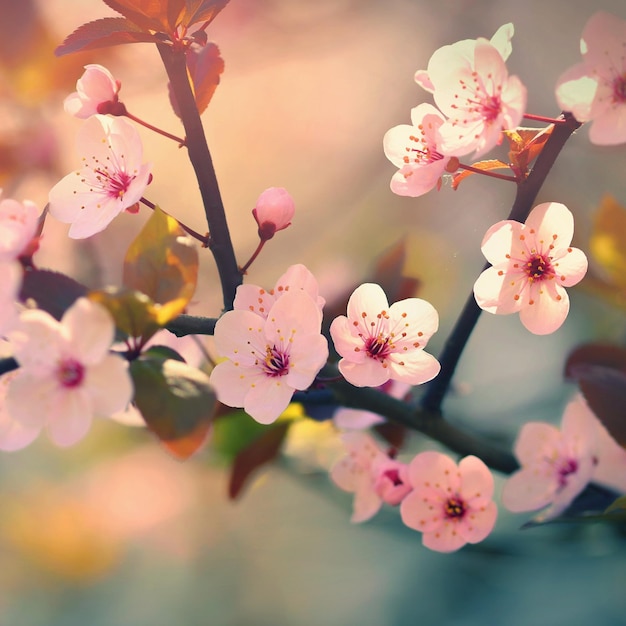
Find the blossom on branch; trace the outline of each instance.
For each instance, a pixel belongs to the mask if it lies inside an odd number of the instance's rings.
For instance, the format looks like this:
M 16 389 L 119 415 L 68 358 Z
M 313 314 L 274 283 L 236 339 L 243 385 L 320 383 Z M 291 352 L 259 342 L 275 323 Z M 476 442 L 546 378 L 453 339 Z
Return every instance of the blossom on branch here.
M 317 303 L 302 289 L 287 292 L 272 304 L 266 318 L 248 310 L 235 310 L 225 313 L 216 323 L 214 336 L 217 352 L 226 359 L 218 364 L 212 372 L 210 379 L 220 402 L 233 407 L 242 407 L 256 421 L 265 424 L 273 423 L 288 406 L 295 390 L 307 390 L 328 358 L 328 347 L 326 339 L 321 335 L 321 315 Z
M 258 225 L 258 233 L 261 240 L 265 241 L 271 239 L 277 231 L 285 229 L 290 225 L 295 213 L 295 206 L 292 196 L 283 188 L 271 187 L 262 192 L 257 200 L 255 208 L 251 211 Z
M 97 64 L 89 64 L 85 66 L 85 71 L 76 84 L 77 91 L 67 96 L 64 102 L 65 111 L 71 115 L 80 118 L 85 119 L 99 113 L 106 114 L 112 106 L 118 102 L 118 95 L 121 85 L 113 76 L 107 68 Z
M 243 284 L 237 288 L 233 306 L 235 310 L 247 310 L 266 318 L 269 311 L 278 298 L 290 292 L 301 290 L 308 294 L 317 304 L 321 314 L 325 301 L 319 294 L 319 289 L 317 281 L 312 273 L 303 264 L 296 264 L 289 267 L 285 273 L 278 279 L 273 289 L 267 290 L 255 285 Z
M 0 336 L 2 336 L 12 329 L 17 320 L 17 308 L 16 304 L 21 286 L 23 271 L 19 263 L 11 261 L 0 261 Z
M 437 375 L 441 366 L 434 357 L 424 351 L 425 346 L 438 327 L 438 313 L 431 304 L 422 299 L 410 298 L 389 305 L 383 289 L 377 284 L 367 283 L 358 287 L 349 298 L 347 316 L 339 316 L 331 323 L 330 332 L 337 352 L 343 357 L 338 364 L 339 370 L 346 380 L 356 386 L 379 386 L 392 379 L 414 385 L 429 381 Z
M 491 42 L 481 37 L 476 40 L 464 40 L 441 48 L 432 55 L 426 71 L 421 70 L 416 73 L 415 80 L 423 87 L 432 93 L 436 104 L 445 116 L 449 118 L 439 129 L 439 146 L 441 154 L 461 156 L 472 153 L 474 158 L 479 157 L 501 142 L 502 136 L 501 131 L 515 128 L 520 124 L 525 110 L 527 94 L 526 89 L 517 76 L 509 76 L 505 61 L 511 51 L 510 40 L 513 34 L 513 24 L 508 24 L 500 28 Z
M 400 506 L 402 521 L 409 527 L 423 533 L 422 542 L 425 547 L 441 552 L 453 552 L 468 543 L 477 543 L 485 539 L 493 529 L 497 516 L 497 508 L 493 500 L 494 480 L 487 466 L 475 456 L 466 456 L 458 465 L 444 454 L 429 451 L 418 454 L 409 464 L 408 473 L 412 491 L 405 497 Z
M 109 352 L 116 331 L 111 317 L 104 307 L 81 297 L 65 313 L 60 322 L 42 310 L 28 310 L 23 312 L 15 329 L 8 338 L 20 368 L 8 385 L 6 397 L 6 409 L 11 419 L 18 422 L 26 429 L 39 431 L 45 427 L 52 440 L 59 446 L 70 446 L 85 436 L 94 416 L 108 416 L 124 408 L 133 398 L 133 386 L 128 370 L 128 363 L 122 358 Z
M 580 249 L 570 247 L 574 226 L 572 213 L 563 204 L 551 202 L 538 205 L 532 210 L 524 224 L 511 220 L 504 220 L 492 226 L 484 236 L 481 249 L 486 258 L 492 266 L 481 273 L 474 286 L 475 299 L 480 308 L 492 314 L 509 314 L 519 312 L 522 324 L 532 333 L 541 335 L 552 333 L 562 325 L 569 311 L 569 298 L 564 288 L 577 284 L 584 276 L 587 270 L 587 258 Z
M 626 142 L 626 21 L 602 11 L 593 15 L 587 22 L 583 30 L 580 45 L 583 61 L 567 70 L 558 79 L 556 89 L 556 97 L 560 107 L 569 112 L 580 122 L 592 122 L 589 134 L 591 142 L 600 145 L 613 145 Z
M 32 254 L 37 246 L 37 242 L 32 243 L 37 231 L 40 212 L 34 203 L 27 201 L 21 203 L 13 199 L 8 198 L 0 201 L 0 261 L 10 261 L 18 259 L 22 255 Z
M 533 511 L 548 507 L 541 517 L 545 519 L 559 515 L 585 487 L 592 479 L 598 459 L 598 441 L 597 420 L 585 403 L 584 398 L 580 396 L 567 406 L 563 416 L 560 429 L 548 423 L 528 422 L 521 429 L 514 447 L 514 454 L 522 467 L 505 482 L 502 494 L 503 505 L 512 512 Z
M 52 216 L 62 222 L 71 224 L 69 234 L 71 238 L 85 238 L 104 230 L 112 220 L 124 210 L 129 209 L 139 201 L 150 180 L 151 164 L 142 164 L 143 150 L 139 134 L 131 123 L 121 118 L 110 118 L 100 115 L 95 115 L 85 121 L 77 136 L 77 146 L 82 162 L 81 168 L 66 176 L 51 189 L 49 195 L 49 209 Z
M 360 432 L 344 433 L 341 438 L 347 450 L 348 454 L 337 462 L 332 468 L 330 474 L 331 479 L 340 489 L 354 494 L 352 522 L 357 523 L 367 521 L 379 511 L 384 502 L 396 507 L 411 490 L 408 480 L 407 465 L 395 460 L 381 450 L 371 436 Z
M 399 125 L 386 132 L 383 141 L 385 156 L 400 170 L 392 177 L 390 188 L 397 195 L 417 197 L 426 193 L 435 187 L 440 188 L 441 179 L 450 161 L 450 157 L 442 155 L 438 147 L 438 130 L 445 122 L 444 116 L 432 105 L 423 103 L 412 109 L 411 114 L 412 125 Z

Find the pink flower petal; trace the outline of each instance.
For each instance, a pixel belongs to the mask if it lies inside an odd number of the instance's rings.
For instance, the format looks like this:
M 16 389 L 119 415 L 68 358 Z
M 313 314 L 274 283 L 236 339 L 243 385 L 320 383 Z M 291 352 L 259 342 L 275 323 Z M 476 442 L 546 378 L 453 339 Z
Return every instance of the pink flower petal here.
M 356 362 L 343 359 L 339 362 L 338 367 L 340 372 L 348 382 L 357 387 L 377 387 L 384 384 L 390 379 L 391 373 L 391 369 L 385 366 L 378 360 L 369 358 L 365 358 L 362 362 Z
M 564 323 L 569 311 L 569 297 L 566 291 L 561 287 L 552 283 L 547 285 L 541 292 L 541 296 L 531 305 L 524 307 L 520 310 L 520 320 L 527 329 L 534 334 L 541 335 L 549 334 L 557 330 Z
M 547 251 L 548 245 L 553 245 L 558 248 L 567 248 L 570 244 L 573 236 L 574 228 L 574 220 L 572 214 L 564 204 L 553 202 L 538 204 L 530 213 L 525 224 L 525 231 L 532 233 L 534 231 L 536 242 L 542 242 L 542 251 Z
M 415 530 L 426 533 L 431 532 L 442 526 L 443 522 L 441 506 L 436 504 L 429 498 L 414 490 L 406 496 L 400 505 L 400 512 L 403 523 L 407 526 Z
M 522 466 L 529 466 L 538 463 L 546 457 L 550 458 L 558 448 L 561 438 L 561 434 L 558 428 L 550 424 L 539 422 L 527 422 L 522 426 L 515 444 L 514 451 L 515 456 Z
M 54 419 L 49 419 L 46 424 L 48 435 L 57 446 L 66 447 L 73 445 L 82 439 L 87 433 L 91 425 L 93 412 L 93 405 L 90 396 L 81 389 L 70 393 L 60 394 Z
M 520 470 L 507 479 L 502 492 L 502 502 L 506 509 L 512 512 L 522 512 L 538 510 L 548 505 L 553 501 L 558 485 L 556 481 L 537 474 L 536 470 L 528 468 Z
M 461 484 L 460 495 L 474 507 L 480 506 L 480 503 L 491 500 L 493 496 L 494 486 L 493 476 L 483 461 L 474 456 L 469 455 L 461 460 L 458 467 L 461 479 Z
M 409 479 L 414 489 L 419 493 L 419 489 L 425 488 L 430 489 L 435 488 L 440 490 L 444 493 L 454 493 L 459 489 L 460 483 L 460 475 L 456 463 L 446 455 L 432 451 L 428 451 L 419 454 L 413 459 L 409 465 Z
M 432 550 L 445 553 L 453 552 L 464 546 L 467 542 L 465 538 L 460 534 L 458 524 L 454 522 L 445 522 L 439 528 L 431 532 L 423 533 L 422 542 L 424 546 Z

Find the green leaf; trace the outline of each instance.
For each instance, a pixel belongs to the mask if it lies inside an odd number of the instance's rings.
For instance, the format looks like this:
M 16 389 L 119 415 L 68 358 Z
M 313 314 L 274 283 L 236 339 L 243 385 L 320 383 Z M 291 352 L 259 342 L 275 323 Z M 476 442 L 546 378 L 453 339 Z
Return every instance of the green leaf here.
M 149 429 L 155 433 L 165 447 L 177 458 L 186 459 L 199 449 L 206 440 L 215 410 L 216 400 L 207 375 L 201 371 L 177 360 L 147 357 L 143 355 L 130 363 L 130 371 L 135 387 L 134 402 L 144 418 Z
M 198 275 L 198 250 L 175 219 L 165 213 L 157 207 L 152 215 L 128 249 L 124 260 L 123 283 L 126 287 L 142 292 L 151 298 L 154 303 L 160 305 L 157 309 L 157 320 L 162 327 L 183 312 L 194 294 Z
M 237 455 L 263 433 L 267 427 L 258 423 L 242 410 L 233 409 L 218 404 L 218 407 L 222 407 L 226 412 L 218 416 L 214 422 L 211 440 L 211 446 L 229 465 L 233 463 Z

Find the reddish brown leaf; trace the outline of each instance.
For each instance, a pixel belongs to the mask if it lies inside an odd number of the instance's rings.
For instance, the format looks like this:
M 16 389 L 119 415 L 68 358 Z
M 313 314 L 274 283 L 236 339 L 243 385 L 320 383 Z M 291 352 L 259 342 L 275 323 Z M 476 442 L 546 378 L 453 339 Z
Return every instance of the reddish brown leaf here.
M 598 365 L 581 365 L 571 369 L 570 374 L 577 382 L 584 396 L 593 412 L 606 428 L 614 439 L 622 446 L 626 446 L 626 414 L 624 410 L 626 406 L 626 373 L 611 368 Z
M 538 156 L 554 128 L 554 124 L 543 129 L 521 128 L 510 131 L 503 131 L 509 142 L 509 159 L 514 170 L 520 174 L 525 175 L 531 162 Z
M 211 22 L 222 9 L 228 4 L 229 0 L 186 0 L 186 8 L 180 22 L 185 26 L 189 26 L 198 23 Z
M 191 78 L 197 107 L 200 114 L 206 109 L 220 81 L 220 76 L 224 70 L 224 61 L 220 55 L 219 48 L 214 43 L 210 43 L 198 50 L 194 49 L 190 49 L 186 54 L 187 65 Z
M 154 31 L 172 34 L 177 26 L 179 18 L 185 7 L 185 0 L 103 0 L 107 5 L 130 20 L 145 31 Z
M 93 49 L 129 43 L 144 42 L 156 42 L 157 38 L 152 34 L 144 32 L 126 18 L 114 18 L 104 18 L 84 24 L 71 33 L 55 51 L 55 55 L 61 56 L 83 50 Z
M 231 473 L 229 485 L 229 496 L 232 500 L 237 498 L 251 475 L 255 470 L 276 458 L 290 426 L 291 422 L 284 421 L 270 427 L 258 438 L 240 452 L 235 459 Z
M 373 428 L 378 434 L 394 448 L 398 450 L 403 447 L 408 432 L 407 428 L 399 424 L 391 422 L 386 422 L 375 425 Z
M 626 349 L 621 347 L 610 344 L 601 344 L 588 344 L 580 346 L 570 353 L 566 361 L 564 374 L 566 378 L 575 378 L 575 372 L 582 366 L 601 366 L 620 371 L 626 374 Z
M 86 295 L 87 288 L 73 279 L 63 274 L 48 270 L 34 270 L 30 269 L 25 272 L 20 295 L 20 301 L 34 300 L 37 304 L 38 308 L 43 309 L 59 321 L 65 311 L 80 297 Z
M 484 171 L 488 171 L 498 169 L 510 169 L 509 165 L 499 160 L 495 159 L 493 160 L 488 160 L 477 162 L 472 164 L 472 167 Z M 464 170 L 452 178 L 452 187 L 455 191 L 462 181 L 471 175 L 479 173 L 471 170 Z

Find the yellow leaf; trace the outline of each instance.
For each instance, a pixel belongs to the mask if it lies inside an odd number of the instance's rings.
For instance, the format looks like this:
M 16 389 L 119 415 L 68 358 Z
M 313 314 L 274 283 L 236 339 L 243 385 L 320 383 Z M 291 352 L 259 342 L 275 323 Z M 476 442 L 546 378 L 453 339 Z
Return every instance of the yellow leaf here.
M 594 218 L 593 230 L 590 240 L 590 252 L 595 261 L 600 264 L 613 284 L 622 290 L 626 289 L 626 209 L 622 206 L 611 196 L 607 194 L 603 198 Z
M 156 305 L 157 320 L 160 325 L 164 325 L 182 313 L 194 294 L 198 272 L 198 254 L 195 246 L 175 219 L 165 213 L 157 207 L 145 226 L 129 247 L 124 260 L 123 283 L 128 288 L 140 291 L 150 297 Z

